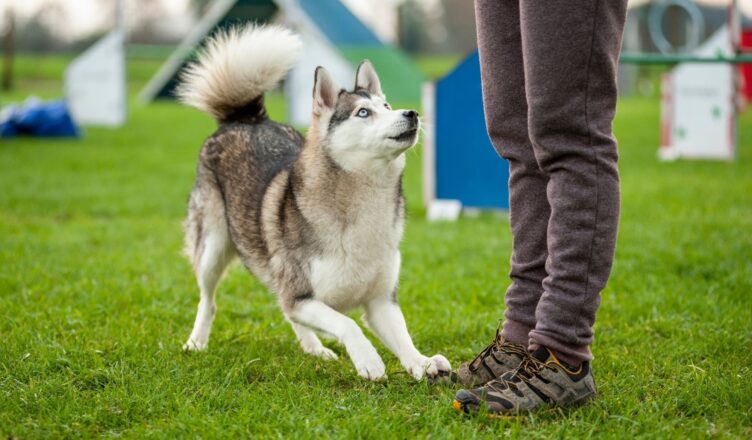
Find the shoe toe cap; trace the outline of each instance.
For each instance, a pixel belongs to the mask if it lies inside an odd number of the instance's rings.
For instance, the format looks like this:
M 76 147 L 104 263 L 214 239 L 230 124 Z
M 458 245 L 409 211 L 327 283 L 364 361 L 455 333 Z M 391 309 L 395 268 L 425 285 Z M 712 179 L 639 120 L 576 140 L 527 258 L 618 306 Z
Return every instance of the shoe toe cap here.
M 479 372 L 471 369 L 469 363 L 463 363 L 458 368 L 454 377 L 454 382 L 466 388 L 472 388 L 481 385 L 491 379 L 490 376 L 486 377 Z
M 455 400 L 456 400 L 463 404 L 473 404 L 477 405 L 481 402 L 481 398 L 475 393 L 471 390 L 462 389 L 457 392 L 455 396 Z

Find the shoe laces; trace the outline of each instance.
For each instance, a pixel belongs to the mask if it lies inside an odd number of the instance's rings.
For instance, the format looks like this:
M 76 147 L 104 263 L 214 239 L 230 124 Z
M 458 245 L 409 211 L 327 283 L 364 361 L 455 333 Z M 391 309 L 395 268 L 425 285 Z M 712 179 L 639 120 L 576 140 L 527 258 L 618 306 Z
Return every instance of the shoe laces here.
M 489 382 L 487 385 L 488 386 L 499 391 L 507 388 L 516 389 L 516 384 L 522 381 L 528 384 L 533 377 L 539 377 L 538 374 L 546 368 L 554 370 L 554 368 L 545 362 L 541 361 L 528 353 L 523 359 L 519 366 L 514 370 L 500 377 Z
M 543 369 L 549 367 L 545 362 L 541 361 L 530 354 L 529 356 L 526 356 L 514 372 L 515 375 L 519 375 L 523 378 L 528 379 L 538 375 Z
M 495 350 L 507 353 L 520 355 L 523 359 L 529 357 L 529 354 L 527 350 L 512 343 L 505 341 L 501 334 L 501 324 L 496 328 L 496 333 L 493 341 L 482 350 L 476 356 L 468 365 L 468 367 L 471 372 L 475 372 L 481 365 L 485 363 L 485 359 Z

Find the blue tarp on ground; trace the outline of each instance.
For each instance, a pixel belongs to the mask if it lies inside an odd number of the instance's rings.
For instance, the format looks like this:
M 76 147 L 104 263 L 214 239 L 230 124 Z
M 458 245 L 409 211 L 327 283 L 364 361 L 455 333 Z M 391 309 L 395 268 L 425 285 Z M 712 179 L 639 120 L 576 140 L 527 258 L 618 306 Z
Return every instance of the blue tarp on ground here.
M 7 138 L 19 136 L 58 137 L 80 137 L 80 131 L 71 116 L 66 103 L 62 100 L 43 102 L 30 98 L 22 106 L 11 105 L 4 108 L 0 113 L 0 138 Z
M 499 209 L 508 209 L 509 205 L 508 183 L 509 175 L 508 163 L 497 155 L 487 135 L 482 99 L 479 59 L 477 50 L 459 64 L 455 69 L 436 83 L 435 121 L 436 125 L 436 198 L 461 200 L 463 207 Z

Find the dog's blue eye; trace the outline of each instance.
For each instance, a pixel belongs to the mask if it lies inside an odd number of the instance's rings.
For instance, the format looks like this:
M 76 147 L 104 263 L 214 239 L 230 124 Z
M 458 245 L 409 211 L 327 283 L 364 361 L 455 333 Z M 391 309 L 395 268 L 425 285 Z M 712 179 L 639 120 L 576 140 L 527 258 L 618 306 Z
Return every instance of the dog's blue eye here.
M 365 118 L 369 116 L 370 115 L 370 111 L 364 108 L 363 108 L 359 110 L 357 114 L 358 117 Z

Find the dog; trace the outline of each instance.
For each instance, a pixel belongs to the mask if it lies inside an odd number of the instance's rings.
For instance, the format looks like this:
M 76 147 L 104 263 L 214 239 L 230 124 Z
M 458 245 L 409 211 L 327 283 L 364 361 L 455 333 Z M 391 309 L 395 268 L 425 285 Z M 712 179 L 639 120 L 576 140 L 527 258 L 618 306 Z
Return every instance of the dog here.
M 298 36 L 280 26 L 249 26 L 222 31 L 210 38 L 194 62 L 185 69 L 176 93 L 182 102 L 213 115 L 220 127 L 204 143 L 199 156 L 195 184 L 189 198 L 187 219 L 185 223 L 186 251 L 198 281 L 200 300 L 194 326 L 184 349 L 206 350 L 216 306 L 215 289 L 227 265 L 237 256 L 248 270 L 277 295 L 284 316 L 290 322 L 304 352 L 328 360 L 338 356 L 322 344 L 316 332 L 332 337 L 344 346 L 359 376 L 371 380 L 386 378 L 384 362 L 359 326 L 343 312 L 362 307 L 367 325 L 416 380 L 448 373 L 451 365 L 443 355 L 424 356 L 414 346 L 396 298 L 401 259 L 399 248 L 405 219 L 405 206 L 401 184 L 406 151 L 416 144 L 421 123 L 415 110 L 393 110 L 387 102 L 374 66 L 367 60 L 358 65 L 354 90 L 340 89 L 324 67 L 316 68 L 314 75 L 312 122 L 305 138 L 292 127 L 270 120 L 264 108 L 264 93 L 273 88 L 294 64 L 303 46 Z

